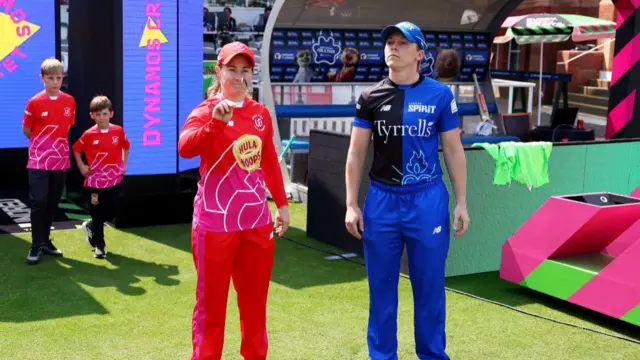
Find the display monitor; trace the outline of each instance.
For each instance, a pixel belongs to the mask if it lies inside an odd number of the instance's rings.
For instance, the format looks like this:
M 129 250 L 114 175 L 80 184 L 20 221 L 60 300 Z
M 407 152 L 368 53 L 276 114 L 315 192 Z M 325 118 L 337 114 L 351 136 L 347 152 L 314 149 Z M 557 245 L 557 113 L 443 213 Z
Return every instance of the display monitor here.
M 55 57 L 56 53 L 55 9 L 56 1 L 52 0 L 0 0 L 0 149 L 24 148 L 28 147 L 28 139 L 23 135 L 22 122 L 27 101 L 33 96 L 44 89 L 39 77 L 41 64 L 45 59 Z
M 131 142 L 131 149 L 127 171 L 128 175 L 146 175 L 171 174 L 197 166 L 197 160 L 181 160 L 177 153 L 177 141 L 179 132 L 190 111 L 202 100 L 202 61 L 203 43 L 201 18 L 202 5 L 195 2 L 175 1 L 168 2 L 141 0 L 123 0 L 123 120 L 124 128 Z

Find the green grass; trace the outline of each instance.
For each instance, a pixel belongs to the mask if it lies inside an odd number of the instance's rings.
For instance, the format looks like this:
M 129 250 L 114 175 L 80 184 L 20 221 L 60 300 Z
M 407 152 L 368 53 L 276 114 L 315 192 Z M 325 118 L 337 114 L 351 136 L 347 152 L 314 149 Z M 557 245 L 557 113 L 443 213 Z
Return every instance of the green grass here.
M 189 224 L 120 230 L 107 229 L 109 260 L 101 261 L 93 258 L 80 230 L 54 232 L 55 243 L 66 253 L 62 259 L 47 258 L 38 266 L 24 266 L 30 235 L 0 236 L 0 359 L 189 359 L 191 349 L 191 318 L 196 278 L 190 250 Z M 328 360 L 367 359 L 365 335 L 368 309 L 367 283 L 363 266 L 345 261 L 326 261 L 323 253 L 286 241 L 279 241 L 269 303 L 270 359 L 285 360 L 323 359 Z M 638 355 L 638 345 L 534 317 L 449 291 L 447 308 L 448 350 L 453 359 L 631 359 Z M 449 286 L 553 318 L 628 336 L 639 328 L 575 307 L 556 299 L 499 280 L 495 272 L 447 279 Z M 403 278 L 400 282 L 399 337 L 399 359 L 415 359 L 413 348 L 412 294 L 409 281 Z M 239 330 L 237 306 L 231 289 L 224 359 L 239 359 Z M 287 235 L 298 241 L 328 249 L 326 245 L 307 239 L 304 234 L 305 212 L 303 206 L 292 206 L 293 227 Z

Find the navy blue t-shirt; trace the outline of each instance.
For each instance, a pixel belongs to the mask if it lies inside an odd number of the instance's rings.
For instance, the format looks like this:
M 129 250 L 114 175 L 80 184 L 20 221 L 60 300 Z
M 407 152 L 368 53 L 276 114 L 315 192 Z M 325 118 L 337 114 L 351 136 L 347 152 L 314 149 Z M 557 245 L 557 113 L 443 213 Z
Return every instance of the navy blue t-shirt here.
M 356 106 L 356 115 L 353 126 L 372 129 L 374 157 L 372 167 L 369 174 L 371 179 L 389 185 L 406 185 L 433 181 L 442 177 L 442 170 L 438 156 L 439 142 L 439 133 L 450 131 L 460 126 L 456 101 L 450 88 L 441 82 L 421 76 L 417 82 L 411 85 L 399 85 L 386 78 L 362 92 Z

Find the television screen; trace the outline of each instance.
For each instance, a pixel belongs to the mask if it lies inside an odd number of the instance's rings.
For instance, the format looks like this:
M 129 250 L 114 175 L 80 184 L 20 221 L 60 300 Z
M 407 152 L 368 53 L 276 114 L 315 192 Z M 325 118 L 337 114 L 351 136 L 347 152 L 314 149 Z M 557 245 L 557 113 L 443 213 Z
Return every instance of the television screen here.
M 195 2 L 172 2 L 160 5 L 152 4 L 145 0 L 123 0 L 123 121 L 125 130 L 131 142 L 131 151 L 127 170 L 129 175 L 169 174 L 199 166 L 196 159 L 187 160 L 179 158 L 177 151 L 177 142 L 179 131 L 190 112 L 194 108 L 202 101 L 202 75 L 203 42 L 201 18 L 202 5 Z
M 12 1 L 0 1 L 0 135 L 0 149 L 15 148 L 26 148 L 29 140 L 23 135 L 22 122 L 27 101 L 33 96 L 43 90 L 43 85 L 39 77 L 41 63 L 48 58 L 55 57 L 56 53 L 55 28 L 55 10 L 56 2 L 52 0 L 16 0 Z

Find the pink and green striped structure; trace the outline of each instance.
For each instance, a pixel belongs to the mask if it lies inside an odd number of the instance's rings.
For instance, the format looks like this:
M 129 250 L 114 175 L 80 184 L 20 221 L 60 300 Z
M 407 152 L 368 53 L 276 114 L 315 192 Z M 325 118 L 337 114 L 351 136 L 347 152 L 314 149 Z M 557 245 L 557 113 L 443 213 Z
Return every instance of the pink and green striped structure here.
M 614 38 L 616 31 L 616 23 L 611 21 L 587 16 L 568 14 L 555 14 L 538 13 L 508 17 L 500 27 L 505 30 L 505 34 L 494 38 L 494 43 L 498 44 L 507 43 L 515 38 L 517 44 L 545 43 L 564 42 L 570 39 L 575 42 L 591 41 L 592 40 Z
M 633 324 L 640 326 L 640 199 L 605 193 L 550 197 L 503 245 L 500 275 L 503 279 Z M 603 195 L 609 199 L 606 205 L 593 205 L 582 200 L 584 195 Z

